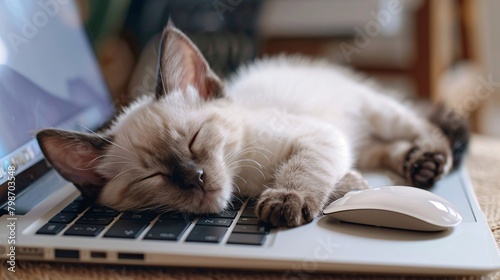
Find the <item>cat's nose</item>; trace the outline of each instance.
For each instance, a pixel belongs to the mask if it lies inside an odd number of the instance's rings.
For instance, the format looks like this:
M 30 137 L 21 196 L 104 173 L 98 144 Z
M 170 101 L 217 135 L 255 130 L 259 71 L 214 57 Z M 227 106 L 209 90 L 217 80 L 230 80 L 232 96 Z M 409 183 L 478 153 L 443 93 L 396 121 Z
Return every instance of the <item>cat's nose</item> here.
M 186 181 L 186 185 L 188 189 L 197 188 L 195 187 L 202 189 L 204 188 L 204 180 L 203 182 L 204 173 L 203 169 L 198 168 L 193 170 L 192 171 L 188 176 Z
M 203 189 L 204 187 L 204 170 L 197 165 L 194 161 L 188 161 L 180 164 L 174 169 L 172 180 L 182 189 L 188 190 L 196 188 Z

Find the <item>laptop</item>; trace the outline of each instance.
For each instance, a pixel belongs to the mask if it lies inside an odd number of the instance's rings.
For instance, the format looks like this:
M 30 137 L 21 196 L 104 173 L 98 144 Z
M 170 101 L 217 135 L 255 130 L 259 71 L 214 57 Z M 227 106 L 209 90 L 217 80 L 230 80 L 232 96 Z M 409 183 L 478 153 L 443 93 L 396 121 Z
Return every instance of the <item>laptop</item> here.
M 445 275 L 482 274 L 500 269 L 499 252 L 484 216 L 480 209 L 465 169 L 461 168 L 438 182 L 432 191 L 453 203 L 461 212 L 464 221 L 454 228 L 440 232 L 420 232 L 365 226 L 340 222 L 328 217 L 320 217 L 306 225 L 290 229 L 270 228 L 259 223 L 252 211 L 256 201 L 246 197 L 222 214 L 197 216 L 186 213 L 140 213 L 122 212 L 86 202 L 74 186 L 64 180 L 47 165 L 33 136 L 35 130 L 47 127 L 81 130 L 97 128 L 113 114 L 112 103 L 78 14 L 76 6 L 72 1 L 0 1 L 0 197 L 1 201 L 0 234 L 0 257 L 7 260 L 7 268 L 16 267 L 18 260 L 169 266 L 187 266 L 265 270 L 281 270 L 287 278 L 302 277 L 305 273 L 320 272 L 388 273 Z M 364 174 L 374 187 L 395 184 L 394 178 L 383 171 Z

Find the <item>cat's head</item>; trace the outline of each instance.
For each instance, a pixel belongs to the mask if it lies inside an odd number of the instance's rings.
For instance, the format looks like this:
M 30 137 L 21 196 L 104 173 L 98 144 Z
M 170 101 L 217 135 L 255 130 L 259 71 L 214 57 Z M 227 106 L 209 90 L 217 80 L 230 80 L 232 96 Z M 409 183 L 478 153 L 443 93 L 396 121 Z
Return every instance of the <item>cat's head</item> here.
M 72 132 L 54 129 L 46 129 L 38 132 L 36 136 L 45 156 L 52 166 L 66 179 L 74 183 L 86 197 L 120 210 L 135 210 L 150 209 L 186 211 L 199 213 L 220 211 L 227 207 L 232 191 L 232 160 L 240 142 L 236 135 L 239 127 L 219 114 L 227 102 L 223 95 L 223 84 L 210 68 L 208 64 L 196 47 L 185 35 L 171 25 L 164 30 L 160 50 L 158 70 L 157 86 L 155 94 L 142 97 L 118 115 L 110 128 L 101 134 Z

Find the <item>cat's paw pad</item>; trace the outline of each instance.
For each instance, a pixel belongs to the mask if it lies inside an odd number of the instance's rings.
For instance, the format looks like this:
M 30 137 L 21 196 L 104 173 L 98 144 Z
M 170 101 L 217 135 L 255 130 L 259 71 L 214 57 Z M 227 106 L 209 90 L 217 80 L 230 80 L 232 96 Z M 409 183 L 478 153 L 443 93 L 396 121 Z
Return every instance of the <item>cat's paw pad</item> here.
M 296 192 L 292 191 L 287 191 L 268 189 L 262 193 L 256 206 L 256 213 L 260 220 L 279 227 L 293 227 L 302 225 L 310 222 L 318 215 L 320 210 L 310 198 L 302 196 Z
M 405 176 L 410 182 L 414 186 L 422 188 L 428 188 L 434 185 L 435 182 L 444 174 L 446 162 L 447 162 L 445 153 L 435 152 L 424 152 L 416 147 L 409 150 L 403 167 Z

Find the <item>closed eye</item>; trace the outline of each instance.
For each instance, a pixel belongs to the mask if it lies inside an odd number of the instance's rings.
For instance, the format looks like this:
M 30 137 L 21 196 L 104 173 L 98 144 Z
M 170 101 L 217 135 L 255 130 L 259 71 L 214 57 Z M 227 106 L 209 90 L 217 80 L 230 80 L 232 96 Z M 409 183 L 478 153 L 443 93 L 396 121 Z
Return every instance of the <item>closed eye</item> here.
M 201 129 L 197 131 L 192 138 L 189 144 L 189 149 L 191 152 L 192 153 L 193 153 L 192 148 L 193 145 Z
M 166 178 L 169 178 L 169 175 L 159 172 L 155 173 L 154 173 L 145 177 L 139 179 L 134 182 L 139 182 L 143 181 L 159 176 Z

